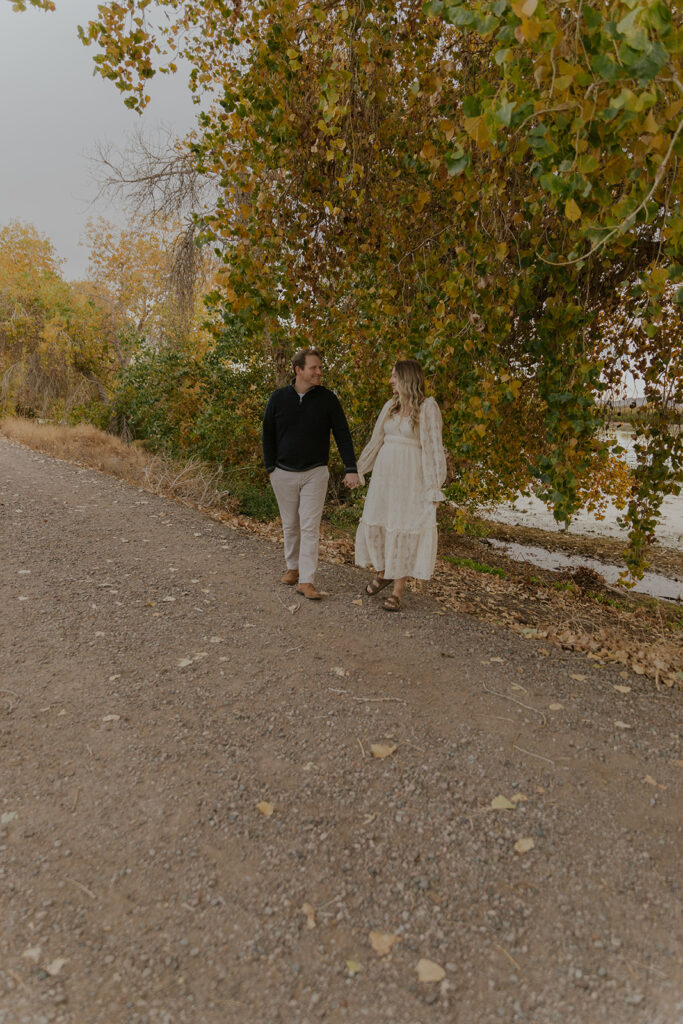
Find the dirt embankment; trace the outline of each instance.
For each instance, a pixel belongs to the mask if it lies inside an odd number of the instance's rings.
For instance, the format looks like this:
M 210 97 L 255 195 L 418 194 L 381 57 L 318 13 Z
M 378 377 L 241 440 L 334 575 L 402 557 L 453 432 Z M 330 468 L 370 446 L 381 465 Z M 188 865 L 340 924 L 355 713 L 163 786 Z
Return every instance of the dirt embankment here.
M 319 604 L 302 601 L 280 584 L 281 547 L 150 492 L 0 440 L 0 518 L 2 531 L 0 723 L 4 752 L 0 837 L 3 927 L 0 937 L 0 1023 L 5 1024 L 249 1024 L 377 1021 L 398 1024 L 670 1024 L 682 1015 L 678 886 L 682 765 L 675 722 L 680 695 L 622 667 L 447 607 L 440 594 L 408 593 L 403 614 L 390 616 L 362 593 L 365 574 L 339 560 L 322 564 L 318 581 L 328 596 Z

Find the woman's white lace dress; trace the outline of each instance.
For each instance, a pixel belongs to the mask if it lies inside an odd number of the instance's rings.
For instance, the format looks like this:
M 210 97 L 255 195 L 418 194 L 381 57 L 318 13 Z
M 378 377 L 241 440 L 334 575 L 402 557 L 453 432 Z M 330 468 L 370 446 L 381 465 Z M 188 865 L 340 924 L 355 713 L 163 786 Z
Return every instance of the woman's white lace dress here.
M 356 564 L 370 567 L 392 579 L 407 576 L 420 579 L 430 579 L 434 570 L 437 548 L 436 503 L 445 499 L 441 489 L 446 476 L 446 464 L 442 441 L 442 419 L 437 403 L 433 398 L 426 398 L 421 407 L 418 431 L 414 431 L 409 418 L 389 414 L 392 399 L 382 409 L 369 442 L 361 454 L 357 467 L 363 483 L 365 474 L 373 471 L 361 520 L 356 534 L 355 553 Z

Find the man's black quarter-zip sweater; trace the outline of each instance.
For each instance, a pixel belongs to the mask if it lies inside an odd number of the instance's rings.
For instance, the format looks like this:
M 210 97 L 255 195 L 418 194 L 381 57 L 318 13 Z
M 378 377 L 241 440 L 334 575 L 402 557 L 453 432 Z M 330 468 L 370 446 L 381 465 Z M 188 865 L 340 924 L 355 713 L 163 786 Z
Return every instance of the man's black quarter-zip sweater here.
M 262 438 L 264 460 L 267 472 L 271 473 L 275 467 L 290 471 L 303 471 L 329 464 L 330 430 L 334 437 L 346 470 L 353 473 L 357 471 L 353 445 L 347 421 L 337 396 L 330 390 L 322 386 L 315 386 L 303 394 L 299 394 L 292 384 L 273 392 L 269 399 L 264 416 Z

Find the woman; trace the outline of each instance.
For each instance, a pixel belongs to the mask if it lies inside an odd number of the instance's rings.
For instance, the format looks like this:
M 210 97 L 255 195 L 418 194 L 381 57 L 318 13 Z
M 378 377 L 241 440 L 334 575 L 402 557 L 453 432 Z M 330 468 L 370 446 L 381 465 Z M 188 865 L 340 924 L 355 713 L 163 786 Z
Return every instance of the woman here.
M 401 360 L 395 364 L 390 379 L 393 396 L 381 410 L 371 438 L 358 460 L 358 474 L 362 484 L 366 473 L 373 472 L 362 516 L 356 536 L 355 564 L 374 567 L 376 574 L 365 590 L 370 597 L 393 583 L 392 592 L 382 604 L 387 611 L 399 611 L 406 578 L 430 579 L 434 570 L 437 546 L 436 507 L 445 498 L 440 489 L 446 477 L 446 464 L 442 441 L 442 418 L 436 400 L 425 397 L 425 381 L 421 365 L 414 360 Z

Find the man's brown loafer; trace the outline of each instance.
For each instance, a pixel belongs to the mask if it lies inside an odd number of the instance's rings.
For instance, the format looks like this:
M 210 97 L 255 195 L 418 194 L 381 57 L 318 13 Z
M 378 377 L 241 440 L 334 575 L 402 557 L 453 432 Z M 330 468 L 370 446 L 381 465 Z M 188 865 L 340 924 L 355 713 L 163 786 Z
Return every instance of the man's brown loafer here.
M 308 599 L 313 600 L 322 600 L 322 595 L 315 587 L 312 583 L 301 583 L 296 587 L 296 592 Z
M 282 577 L 281 582 L 287 585 L 295 585 L 298 581 L 299 575 L 298 570 L 294 569 L 288 569 Z

